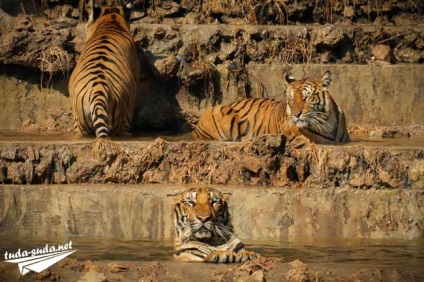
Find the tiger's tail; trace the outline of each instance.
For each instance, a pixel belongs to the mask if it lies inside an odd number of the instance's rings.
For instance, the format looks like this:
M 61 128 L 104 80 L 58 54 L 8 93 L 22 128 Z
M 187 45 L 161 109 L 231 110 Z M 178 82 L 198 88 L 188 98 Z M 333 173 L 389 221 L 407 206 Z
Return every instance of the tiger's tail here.
M 109 130 L 108 126 L 109 122 L 108 111 L 108 99 L 104 92 L 100 90 L 98 90 L 93 93 L 93 97 L 90 103 L 90 107 L 91 117 L 93 122 L 93 126 L 95 134 L 98 138 L 109 138 Z

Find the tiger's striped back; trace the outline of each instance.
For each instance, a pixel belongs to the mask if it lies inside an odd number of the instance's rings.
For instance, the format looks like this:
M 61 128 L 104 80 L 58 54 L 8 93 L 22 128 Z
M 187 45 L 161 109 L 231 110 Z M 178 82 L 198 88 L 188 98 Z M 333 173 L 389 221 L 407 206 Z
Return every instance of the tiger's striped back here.
M 285 102 L 261 98 L 254 98 L 252 99 L 244 99 L 238 102 L 235 102 L 227 106 L 223 105 L 218 105 L 214 107 L 207 109 L 199 121 L 192 134 L 194 138 L 201 139 L 208 139 L 230 141 L 240 141 L 249 140 L 253 137 L 265 134 L 279 134 L 290 135 L 290 125 L 287 121 L 286 112 L 286 106 Z
M 124 8 L 119 6 L 102 6 L 99 17 L 93 21 L 90 13 L 87 29 L 88 39 L 85 44 L 69 82 L 69 91 L 71 99 L 74 118 L 74 133 L 79 136 L 95 135 L 99 137 L 107 138 L 112 135 L 129 135 L 132 121 L 134 114 L 140 68 L 137 51 L 129 26 L 124 18 Z M 92 0 L 90 0 L 89 9 L 95 10 Z
M 259 98 L 245 99 L 227 106 L 219 105 L 207 109 L 200 119 L 192 134 L 193 138 L 229 141 L 240 141 L 249 140 L 253 137 L 268 134 L 281 134 L 287 136 L 293 136 L 304 135 L 314 142 L 322 144 L 331 144 L 344 143 L 349 141 L 344 113 L 331 96 L 328 89 L 331 81 L 331 73 L 327 71 L 321 79 L 310 79 L 296 80 L 290 76 L 286 76 L 286 101 L 278 101 L 270 99 Z

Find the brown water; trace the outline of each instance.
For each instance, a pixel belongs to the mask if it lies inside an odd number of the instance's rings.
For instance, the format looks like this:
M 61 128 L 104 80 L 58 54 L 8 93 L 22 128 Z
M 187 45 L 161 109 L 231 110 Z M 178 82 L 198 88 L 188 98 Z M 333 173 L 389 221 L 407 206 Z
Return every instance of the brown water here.
M 330 267 L 351 267 L 360 268 L 365 267 L 394 268 L 407 270 L 424 271 L 424 239 L 412 240 L 393 240 L 342 238 L 298 238 L 286 241 L 266 240 L 246 241 L 246 248 L 257 252 L 265 256 L 283 257 L 287 261 L 300 260 L 307 264 Z M 102 238 L 85 238 L 77 237 L 45 239 L 41 238 L 20 238 L 0 237 L 0 255 L 3 261 L 5 252 L 15 252 L 19 249 L 24 250 L 31 250 L 35 248 L 43 248 L 47 244 L 54 246 L 68 243 L 71 239 L 73 250 L 77 250 L 71 257 L 80 260 L 103 261 L 171 261 L 173 256 L 173 246 L 171 241 L 147 240 L 133 240 Z
M 253 242 L 249 242 L 254 249 L 266 255 L 277 256 L 282 256 L 288 261 L 298 259 L 306 263 L 312 263 L 320 265 L 333 265 L 359 267 L 382 267 L 380 268 L 392 267 L 414 269 L 424 269 L 424 239 L 408 240 L 394 240 L 347 238 L 299 238 L 284 242 L 262 241 Z

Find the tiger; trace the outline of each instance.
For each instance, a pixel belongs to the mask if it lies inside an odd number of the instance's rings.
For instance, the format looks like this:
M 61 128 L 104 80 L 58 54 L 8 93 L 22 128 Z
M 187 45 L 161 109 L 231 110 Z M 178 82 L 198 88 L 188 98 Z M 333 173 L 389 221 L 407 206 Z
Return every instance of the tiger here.
M 328 89 L 332 79 L 332 74 L 328 71 L 319 79 L 305 79 L 297 80 L 289 75 L 285 76 L 286 91 L 285 96 L 285 101 L 278 101 L 273 99 L 259 98 L 249 98 L 226 105 L 217 105 L 206 110 L 200 118 L 198 123 L 192 132 L 192 137 L 196 139 L 205 139 L 229 141 L 243 141 L 250 140 L 254 137 L 267 134 L 281 134 L 289 137 L 293 137 L 301 135 L 305 136 L 311 141 L 318 144 L 341 144 L 349 141 L 349 135 L 347 130 L 344 112 L 331 96 Z
M 207 187 L 202 187 L 198 188 L 189 188 L 180 194 L 180 198 L 174 208 L 174 224 L 175 228 L 174 253 L 174 257 L 178 260 L 194 262 L 227 263 L 235 263 L 244 262 L 259 257 L 259 254 L 244 249 L 244 245 L 235 234 L 228 209 L 227 200 L 221 192 L 213 188 Z
M 137 47 L 134 42 L 129 26 L 129 17 L 133 1 L 126 0 L 122 5 L 116 5 L 110 0 L 100 7 L 99 4 L 104 2 L 97 0 L 94 4 L 92 0 L 86 0 L 85 7 L 88 14 L 87 31 L 87 38 L 75 68 L 70 77 L 68 88 L 72 105 L 73 119 L 73 129 L 76 136 L 85 136 L 94 135 L 100 138 L 107 138 L 111 136 L 130 135 L 130 127 L 134 116 L 140 69 Z

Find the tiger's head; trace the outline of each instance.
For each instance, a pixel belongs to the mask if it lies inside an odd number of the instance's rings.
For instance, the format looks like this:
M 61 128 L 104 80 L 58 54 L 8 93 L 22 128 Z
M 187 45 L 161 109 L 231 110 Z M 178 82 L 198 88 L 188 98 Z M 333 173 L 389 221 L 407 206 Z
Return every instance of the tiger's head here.
M 310 139 L 318 143 L 325 143 L 330 144 L 347 142 L 349 137 L 347 132 L 344 114 L 342 110 L 336 103 L 331 96 L 328 89 L 332 79 L 331 73 L 328 71 L 319 79 L 307 79 L 297 80 L 288 75 L 285 76 L 287 108 L 286 109 L 287 116 L 296 126 L 300 131 Z
M 96 24 L 99 19 L 106 20 L 110 20 L 123 21 L 121 22 L 127 26 L 129 30 L 129 24 L 128 24 L 131 14 L 133 4 L 133 0 L 80 0 L 83 1 L 83 8 L 80 8 L 80 14 L 84 9 L 88 17 L 88 19 L 86 27 L 87 31 L 87 38 L 89 38 L 93 33 L 96 27 Z
M 183 242 L 191 240 L 201 241 L 210 243 L 212 241 L 228 241 L 233 234 L 233 228 L 228 211 L 227 203 L 223 194 L 217 190 L 212 188 L 205 188 L 192 188 L 185 191 L 181 194 L 180 200 L 175 207 L 175 225 L 178 238 Z

